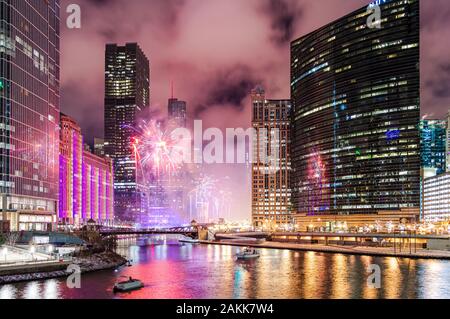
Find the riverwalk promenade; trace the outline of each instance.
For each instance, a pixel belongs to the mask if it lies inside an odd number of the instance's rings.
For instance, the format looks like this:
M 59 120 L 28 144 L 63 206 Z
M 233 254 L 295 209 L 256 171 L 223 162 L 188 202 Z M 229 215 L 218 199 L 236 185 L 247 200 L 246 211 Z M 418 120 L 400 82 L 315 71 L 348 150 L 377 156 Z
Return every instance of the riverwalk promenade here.
M 450 251 L 421 249 L 414 249 L 412 250 L 403 248 L 401 252 L 398 246 L 395 250 L 393 247 L 377 247 L 355 246 L 326 245 L 320 244 L 304 244 L 281 242 L 273 242 L 267 241 L 263 243 L 255 243 L 249 242 L 241 243 L 233 241 L 221 240 L 223 241 L 201 241 L 202 244 L 217 245 L 225 245 L 243 247 L 275 249 L 281 249 L 297 251 L 308 251 L 326 253 L 335 253 L 351 255 L 361 255 L 385 257 L 410 258 L 417 259 L 433 259 L 450 260 Z

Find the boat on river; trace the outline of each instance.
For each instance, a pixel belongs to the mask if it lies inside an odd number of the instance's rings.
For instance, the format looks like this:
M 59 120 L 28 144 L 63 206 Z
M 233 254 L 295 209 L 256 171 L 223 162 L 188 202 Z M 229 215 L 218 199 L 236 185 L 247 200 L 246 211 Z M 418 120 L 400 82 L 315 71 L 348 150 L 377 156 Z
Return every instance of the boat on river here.
M 182 243 L 198 244 L 200 243 L 200 240 L 196 239 L 188 238 L 182 238 L 184 239 L 180 239 L 179 242 Z
M 255 249 L 254 249 L 247 247 L 240 252 L 236 254 L 237 259 L 245 259 L 243 260 L 250 259 L 255 259 L 260 257 L 260 253 Z
M 121 292 L 128 292 L 136 290 L 138 290 L 144 287 L 144 284 L 140 280 L 129 277 L 130 278 L 126 281 L 119 282 L 115 284 L 113 289 L 114 293 Z

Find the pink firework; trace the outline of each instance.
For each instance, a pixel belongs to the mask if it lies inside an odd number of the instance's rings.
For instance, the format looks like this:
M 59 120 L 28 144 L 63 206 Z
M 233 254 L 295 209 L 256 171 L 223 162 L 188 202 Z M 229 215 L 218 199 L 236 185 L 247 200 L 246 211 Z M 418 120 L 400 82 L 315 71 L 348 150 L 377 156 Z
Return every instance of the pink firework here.
M 135 154 L 137 165 L 140 165 L 143 172 L 151 170 L 158 175 L 165 173 L 171 174 L 180 168 L 183 159 L 178 156 L 182 153 L 184 145 L 187 144 L 182 141 L 173 139 L 170 133 L 163 129 L 161 124 L 154 121 L 148 122 L 142 121 L 140 125 L 134 129 L 136 135 L 132 140 L 132 147 Z

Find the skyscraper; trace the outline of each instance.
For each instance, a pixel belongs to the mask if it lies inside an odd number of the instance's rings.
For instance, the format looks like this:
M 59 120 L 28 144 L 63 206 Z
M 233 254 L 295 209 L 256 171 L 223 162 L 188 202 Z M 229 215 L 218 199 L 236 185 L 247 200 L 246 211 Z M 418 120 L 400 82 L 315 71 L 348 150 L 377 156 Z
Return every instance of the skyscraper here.
M 185 205 L 187 189 L 186 190 L 187 180 L 191 177 L 187 176 L 186 169 L 180 169 L 174 173 L 168 182 L 168 191 L 172 194 L 170 195 L 171 201 L 171 210 L 177 214 L 180 221 L 186 220 L 187 214 L 186 215 L 187 209 Z M 187 103 L 177 99 L 173 97 L 168 101 L 168 118 L 169 130 L 173 130 L 179 128 L 187 128 Z M 178 164 L 181 166 L 185 167 L 185 164 Z
M 136 160 L 131 147 L 133 138 L 135 134 L 133 130 L 137 123 L 139 113 L 150 105 L 150 72 L 149 61 L 137 43 L 127 43 L 124 47 L 113 44 L 106 45 L 105 64 L 105 154 L 114 160 L 115 179 L 115 209 L 118 219 L 124 221 L 138 221 L 142 213 L 146 210 L 147 192 L 144 182 L 139 180 L 137 170 Z
M 0 134 L 1 138 L 0 149 L 0 202 L 2 223 L 8 223 L 11 230 L 51 230 L 53 225 L 56 225 L 58 196 L 59 110 L 59 41 L 60 9 L 59 0 L 37 1 L 9 1 L 1 0 L 0 51 Z
M 184 169 L 178 169 L 168 172 L 160 172 L 154 175 L 149 185 L 149 226 L 166 226 L 170 224 L 178 225 L 184 222 L 189 222 L 186 218 L 185 200 L 186 192 L 185 186 L 187 177 Z M 172 97 L 168 101 L 168 118 L 167 125 L 159 123 L 159 127 L 167 132 L 168 138 L 175 129 L 186 128 L 187 124 L 187 106 L 186 102 L 174 98 L 172 93 Z M 174 165 L 181 166 L 185 165 L 180 163 Z
M 420 202 L 420 137 L 419 133 L 420 105 L 419 38 L 419 0 L 392 0 L 381 3 L 382 23 L 381 28 L 369 28 L 367 21 L 372 12 L 364 7 L 291 43 L 291 87 L 293 103 L 293 143 L 292 147 L 294 210 L 307 216 L 322 215 L 376 214 L 385 211 L 408 211 L 418 215 Z
M 254 153 L 252 175 L 252 212 L 253 224 L 258 227 L 273 227 L 281 225 L 286 225 L 292 222 L 290 177 L 291 171 L 290 148 L 290 124 L 291 104 L 291 100 L 267 100 L 263 89 L 259 88 L 252 91 L 251 95 L 252 99 L 253 115 L 252 124 L 258 139 L 253 145 L 255 149 Z M 269 148 L 277 151 L 276 162 L 266 161 L 258 156 L 263 148 Z M 276 154 L 269 154 L 272 156 Z
M 423 120 L 420 122 L 421 144 L 421 166 L 424 171 L 425 177 L 432 177 L 428 174 L 434 175 L 443 174 L 446 170 L 446 155 L 447 133 L 447 121 L 443 120 Z
M 187 122 L 187 109 L 186 102 L 184 101 L 179 100 L 175 98 L 170 98 L 168 104 L 168 112 L 169 126 L 175 128 L 186 128 Z

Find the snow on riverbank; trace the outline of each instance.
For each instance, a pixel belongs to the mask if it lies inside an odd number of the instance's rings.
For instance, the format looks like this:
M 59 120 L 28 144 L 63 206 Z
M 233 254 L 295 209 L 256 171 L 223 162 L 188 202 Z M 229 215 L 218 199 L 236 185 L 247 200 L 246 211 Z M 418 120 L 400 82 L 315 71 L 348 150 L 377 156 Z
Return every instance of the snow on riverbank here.
M 71 264 L 80 266 L 82 273 L 85 273 L 116 268 L 125 264 L 127 260 L 121 256 L 111 252 L 107 252 L 96 254 L 86 257 L 75 258 L 72 262 L 59 265 L 62 268 L 66 268 Z M 42 280 L 63 277 L 69 276 L 71 274 L 65 269 L 53 271 L 45 271 L 45 269 L 42 271 L 31 273 L 24 273 L 18 268 L 18 274 L 10 275 L 0 276 L 0 285 L 27 281 Z M 50 266 L 53 268 L 58 265 L 54 264 Z

